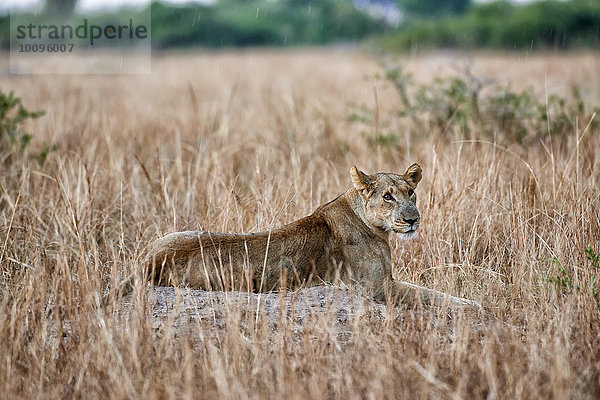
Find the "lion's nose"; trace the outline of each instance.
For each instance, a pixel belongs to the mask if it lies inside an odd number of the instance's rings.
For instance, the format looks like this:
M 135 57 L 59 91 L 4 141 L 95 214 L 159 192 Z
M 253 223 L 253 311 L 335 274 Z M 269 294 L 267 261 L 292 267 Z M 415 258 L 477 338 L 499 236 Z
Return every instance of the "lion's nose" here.
M 412 225 L 417 222 L 418 218 L 411 219 L 405 218 L 404 217 L 404 222 L 408 224 L 408 225 Z

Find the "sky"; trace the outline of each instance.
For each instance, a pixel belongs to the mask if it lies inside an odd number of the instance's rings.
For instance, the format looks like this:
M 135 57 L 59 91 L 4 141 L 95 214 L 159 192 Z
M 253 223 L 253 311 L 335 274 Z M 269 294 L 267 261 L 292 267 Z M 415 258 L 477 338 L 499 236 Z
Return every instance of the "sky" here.
M 93 11 L 103 9 L 117 8 L 126 5 L 137 5 L 142 6 L 148 4 L 152 0 L 79 0 L 78 5 L 78 10 L 83 11 Z M 38 6 L 43 3 L 43 0 L 0 0 L 0 12 L 4 13 L 11 8 L 32 8 Z M 213 0 L 162 0 L 163 2 L 174 3 L 185 3 L 194 2 L 209 3 Z M 533 0 L 512 0 L 513 2 L 522 3 L 529 2 Z M 474 0 L 481 2 L 486 0 Z

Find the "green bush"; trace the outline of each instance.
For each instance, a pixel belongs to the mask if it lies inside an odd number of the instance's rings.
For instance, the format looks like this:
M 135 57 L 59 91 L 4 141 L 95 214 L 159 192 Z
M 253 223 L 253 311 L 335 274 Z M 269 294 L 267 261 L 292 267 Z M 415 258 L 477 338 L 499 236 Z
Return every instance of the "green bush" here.
M 591 130 L 596 129 L 600 123 L 594 114 L 600 114 L 600 107 L 586 107 L 576 86 L 572 88 L 572 96 L 567 98 L 552 95 L 547 99 L 538 100 L 531 88 L 516 92 L 503 85 L 496 85 L 474 75 L 469 71 L 446 78 L 434 78 L 431 83 L 415 85 L 410 75 L 404 72 L 400 64 L 384 65 L 385 77 L 396 88 L 403 106 L 398 112 L 401 126 L 408 127 L 421 135 L 426 134 L 452 136 L 462 139 L 485 139 L 504 144 L 527 144 L 534 143 L 546 136 L 553 136 L 559 139 L 570 137 L 576 130 L 575 121 L 589 121 Z M 366 135 L 367 144 L 378 147 L 390 147 L 396 143 L 394 135 L 382 131 L 392 124 L 388 121 L 378 121 L 374 111 L 364 106 L 352 105 L 353 110 L 347 117 L 347 122 L 377 127 L 375 136 Z
M 29 143 L 32 137 L 30 134 L 22 130 L 22 124 L 25 120 L 37 118 L 43 115 L 45 111 L 37 111 L 33 112 L 29 111 L 24 107 L 20 98 L 14 96 L 12 90 L 8 95 L 0 90 L 0 153 L 8 153 L 16 148 L 20 151 L 23 151 Z
M 584 253 L 592 268 L 591 267 L 589 282 L 584 282 L 583 285 L 578 285 L 574 283 L 575 279 L 572 272 L 562 265 L 555 256 L 551 260 L 552 264 L 556 265 L 557 269 L 556 273 L 545 278 L 546 282 L 553 284 L 558 292 L 564 294 L 568 294 L 574 292 L 579 292 L 583 290 L 591 290 L 592 294 L 597 301 L 599 300 L 598 284 L 600 279 L 599 275 L 600 271 L 600 257 L 594 250 L 592 246 L 590 246 L 584 249 Z
M 30 111 L 25 108 L 20 98 L 14 96 L 13 92 L 6 94 L 0 90 L 0 159 L 5 166 L 17 159 L 17 155 L 23 153 L 28 147 L 33 136 L 24 130 L 22 125 L 26 120 L 38 118 L 44 114 L 44 111 Z M 44 141 L 38 151 L 33 153 L 33 156 L 41 167 L 45 163 L 48 156 L 51 152 L 56 151 L 58 147 L 56 144 L 50 145 Z

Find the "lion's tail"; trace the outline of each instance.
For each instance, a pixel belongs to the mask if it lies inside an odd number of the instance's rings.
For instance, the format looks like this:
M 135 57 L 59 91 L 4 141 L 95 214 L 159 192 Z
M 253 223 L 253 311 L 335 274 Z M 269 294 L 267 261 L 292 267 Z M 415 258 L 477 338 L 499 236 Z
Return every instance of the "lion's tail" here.
M 210 233 L 202 231 L 188 231 L 184 232 L 176 232 L 167 235 L 154 241 L 149 250 L 148 255 L 143 261 L 141 270 L 137 269 L 135 272 L 128 276 L 121 282 L 104 293 L 100 304 L 105 307 L 115 299 L 121 298 L 133 292 L 137 279 L 144 283 L 149 280 L 153 282 L 160 273 L 159 269 L 163 266 L 170 264 L 178 259 L 182 259 L 201 247 L 206 235 Z
M 154 241 L 148 250 L 148 255 L 142 263 L 142 267 L 120 284 L 112 289 L 104 297 L 106 303 L 110 302 L 110 298 L 119 298 L 132 292 L 136 284 L 136 279 L 143 283 L 148 281 L 158 285 L 168 285 L 186 280 L 185 271 L 191 260 L 193 265 L 207 261 L 220 265 L 230 265 L 230 259 L 234 264 L 243 259 L 252 265 L 264 265 L 268 246 L 282 248 L 281 230 L 276 230 L 271 232 L 262 232 L 245 234 L 237 233 L 214 233 L 206 231 L 187 231 L 171 233 Z M 233 278 L 225 279 L 217 273 L 207 277 L 208 281 L 190 282 L 193 287 L 220 287 L 222 281 L 240 280 L 242 274 L 245 281 L 257 279 L 254 271 L 247 276 L 246 271 L 236 270 Z M 269 260 L 276 260 L 279 254 L 269 252 Z M 230 271 L 218 271 L 222 274 Z

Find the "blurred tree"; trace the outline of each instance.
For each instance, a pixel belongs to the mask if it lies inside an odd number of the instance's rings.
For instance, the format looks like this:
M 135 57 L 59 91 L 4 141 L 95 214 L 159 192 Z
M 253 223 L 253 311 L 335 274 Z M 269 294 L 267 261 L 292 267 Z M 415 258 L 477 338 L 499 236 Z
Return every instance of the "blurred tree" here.
M 398 0 L 400 7 L 407 15 L 429 18 L 441 17 L 456 14 L 462 14 L 466 12 L 471 4 L 471 0 Z
M 72 14 L 76 5 L 77 0 L 45 0 L 45 8 L 46 12 L 57 15 L 68 16 Z

